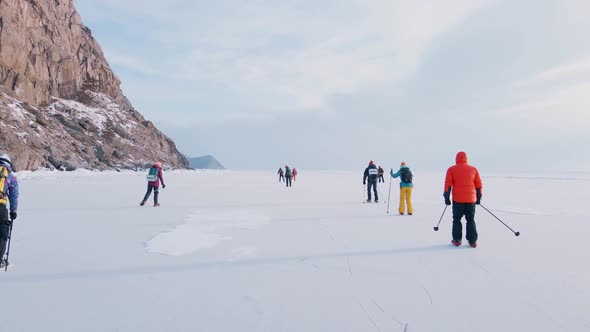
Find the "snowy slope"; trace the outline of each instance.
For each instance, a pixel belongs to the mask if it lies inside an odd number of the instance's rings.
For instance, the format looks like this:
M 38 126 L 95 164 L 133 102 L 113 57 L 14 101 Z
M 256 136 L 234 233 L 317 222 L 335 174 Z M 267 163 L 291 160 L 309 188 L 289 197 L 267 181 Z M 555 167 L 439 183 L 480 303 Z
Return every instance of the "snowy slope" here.
M 78 168 L 93 169 L 113 169 L 117 168 L 132 169 L 151 165 L 156 160 L 161 161 L 165 166 L 177 168 L 188 167 L 188 162 L 184 156 L 180 155 L 172 141 L 155 128 L 151 122 L 146 120 L 135 110 L 118 104 L 107 95 L 87 90 L 80 94 L 80 101 L 52 98 L 51 103 L 43 107 L 34 107 L 0 92 L 0 132 L 0 139 L 5 147 L 10 147 L 15 165 L 19 170 L 28 169 L 36 170 L 42 168 L 74 170 Z
M 137 206 L 145 190 L 144 174 L 131 172 L 113 173 L 23 173 L 21 211 L 15 225 L 11 260 L 14 264 L 7 274 L 0 271 L 0 292 L 3 302 L 1 331 L 392 331 L 590 331 L 590 268 L 587 263 L 590 212 L 585 204 L 590 196 L 590 177 L 583 174 L 561 179 L 532 175 L 514 177 L 484 176 L 484 204 L 523 234 L 517 238 L 480 208 L 476 215 L 480 237 L 478 249 L 450 246 L 450 214 L 446 215 L 438 232 L 432 231 L 443 209 L 442 188 L 443 174 L 415 174 L 415 216 L 386 215 L 386 204 L 363 204 L 362 173 L 305 173 L 288 189 L 278 184 L 273 173 L 179 171 L 165 174 L 167 188 L 161 191 L 161 208 Z M 399 196 L 393 183 L 392 202 Z M 387 196 L 387 186 L 381 186 L 381 192 Z

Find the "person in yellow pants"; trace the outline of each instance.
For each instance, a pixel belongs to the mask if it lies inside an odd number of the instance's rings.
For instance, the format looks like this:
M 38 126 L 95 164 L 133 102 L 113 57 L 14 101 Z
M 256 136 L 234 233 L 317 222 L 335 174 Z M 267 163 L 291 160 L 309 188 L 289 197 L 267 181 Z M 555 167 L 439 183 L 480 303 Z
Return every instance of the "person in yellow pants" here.
M 392 169 L 390 171 L 390 176 L 393 178 L 400 178 L 400 198 L 399 211 L 400 215 L 404 215 L 407 204 L 407 209 L 408 215 L 412 215 L 414 211 L 411 200 L 413 186 L 412 179 L 413 181 L 413 176 L 411 171 L 405 162 L 401 162 L 400 168 L 398 172 L 394 173 Z

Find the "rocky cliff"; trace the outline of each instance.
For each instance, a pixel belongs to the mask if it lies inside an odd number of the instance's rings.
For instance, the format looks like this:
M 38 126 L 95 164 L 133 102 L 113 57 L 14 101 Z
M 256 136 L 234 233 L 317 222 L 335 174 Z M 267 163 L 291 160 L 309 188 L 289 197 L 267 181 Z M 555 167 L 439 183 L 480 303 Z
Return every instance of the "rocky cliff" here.
M 175 144 L 134 109 L 121 91 L 119 78 L 112 71 L 90 29 L 84 26 L 71 0 L 0 0 L 0 148 L 11 155 L 17 169 L 36 169 L 41 167 L 74 169 L 78 167 L 102 169 L 144 166 L 156 160 L 162 161 L 168 167 L 188 167 L 188 160 L 177 151 Z

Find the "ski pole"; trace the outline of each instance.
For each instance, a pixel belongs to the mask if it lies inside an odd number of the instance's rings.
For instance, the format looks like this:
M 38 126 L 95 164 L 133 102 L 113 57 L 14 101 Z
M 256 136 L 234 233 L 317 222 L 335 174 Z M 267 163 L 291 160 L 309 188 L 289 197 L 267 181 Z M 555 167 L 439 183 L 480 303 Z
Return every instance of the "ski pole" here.
M 387 204 L 387 213 L 389 214 L 390 203 L 390 199 L 391 189 L 392 179 L 390 175 L 389 188 Z
M 383 197 L 383 196 L 380 189 L 379 188 L 378 186 L 377 188 L 380 196 Z M 383 202 L 386 203 L 388 202 Z
M 365 202 L 366 200 L 365 195 L 366 197 L 365 190 L 366 186 L 363 182 L 362 188 L 361 186 L 362 190 L 362 201 Z
M 439 226 L 447 209 L 448 206 L 446 204 L 445 207 L 441 216 L 437 225 L 437 226 L 434 227 L 434 231 L 438 231 L 439 230 Z
M 12 219 L 10 223 L 9 230 L 8 239 L 6 256 L 5 267 L 5 272 L 7 271 L 9 262 L 8 260 L 9 258 L 11 241 L 12 225 Z
M 510 230 L 514 233 L 515 236 L 519 236 L 521 232 L 515 231 L 494 214 L 484 206 L 480 204 L 480 206 L 484 209 L 499 221 Z

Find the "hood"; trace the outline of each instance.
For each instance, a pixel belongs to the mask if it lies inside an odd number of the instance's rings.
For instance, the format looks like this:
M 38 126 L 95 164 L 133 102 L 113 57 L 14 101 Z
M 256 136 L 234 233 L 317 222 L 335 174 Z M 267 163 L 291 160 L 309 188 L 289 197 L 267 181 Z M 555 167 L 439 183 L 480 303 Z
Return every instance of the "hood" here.
M 465 152 L 461 151 L 462 152 L 458 152 L 456 156 L 456 164 L 467 164 L 468 162 L 467 154 Z
M 12 165 L 8 162 L 4 160 L 0 160 L 0 166 L 6 167 L 10 173 L 11 171 L 12 173 Z

